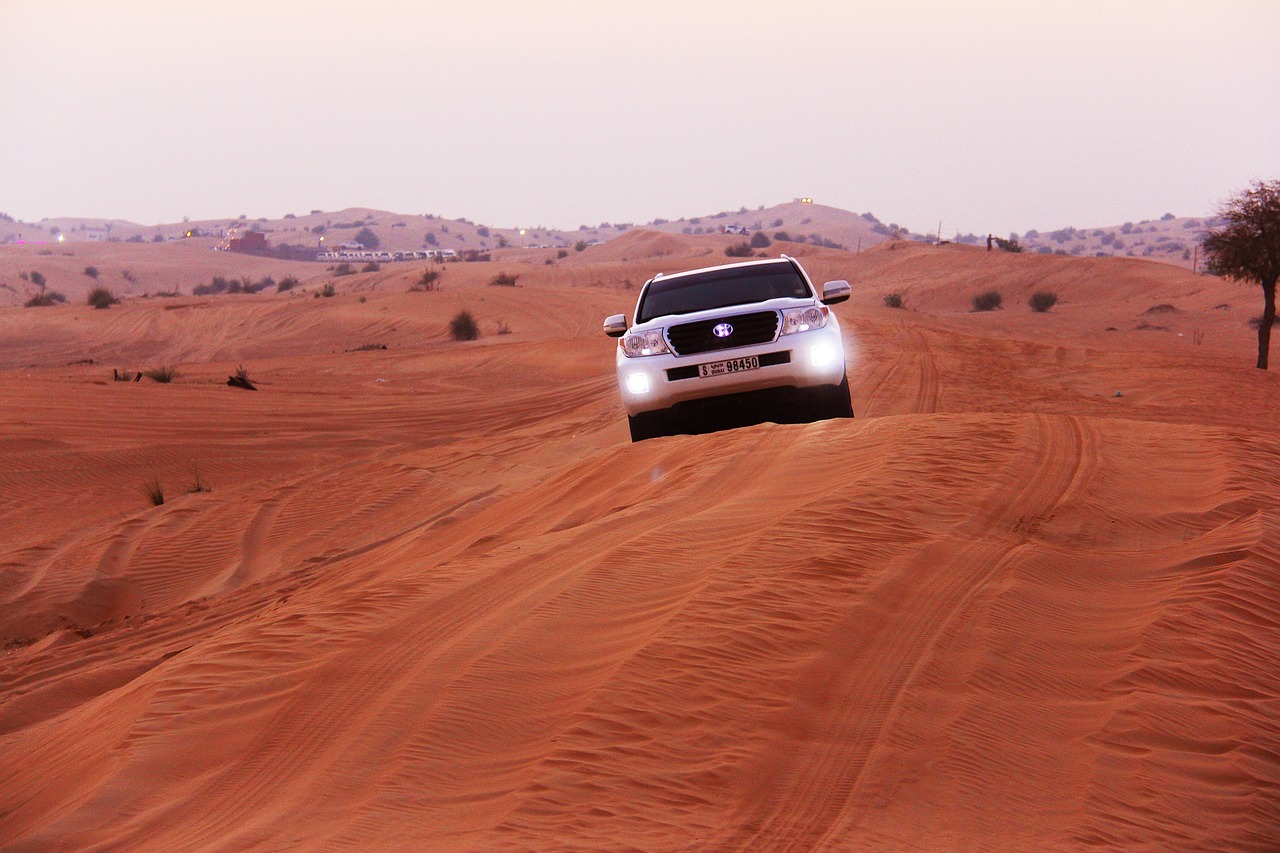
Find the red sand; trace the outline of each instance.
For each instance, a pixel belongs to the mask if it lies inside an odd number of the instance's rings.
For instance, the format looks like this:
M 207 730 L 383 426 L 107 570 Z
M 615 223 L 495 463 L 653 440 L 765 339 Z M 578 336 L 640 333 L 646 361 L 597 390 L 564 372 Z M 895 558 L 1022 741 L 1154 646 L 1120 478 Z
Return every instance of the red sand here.
M 837 309 L 849 336 L 856 419 L 627 443 L 602 316 L 634 307 L 635 287 L 654 271 L 713 262 L 722 240 L 627 235 L 593 262 L 450 265 L 438 293 L 404 293 L 418 269 L 338 279 L 338 297 L 232 296 L 0 311 L 0 637 L 0 849 L 9 850 L 391 849 L 414 850 L 1280 850 L 1280 420 L 1280 376 L 1252 369 L 1257 290 L 1144 262 L 1017 256 L 897 243 L 854 255 L 809 249 L 814 277 L 848 277 L 856 297 Z M 175 384 L 110 382 L 110 370 L 178 364 Z M 462 306 L 478 315 L 485 337 L 472 344 L 447 341 L 447 320 Z M 991 286 L 1004 293 L 1004 311 L 971 314 L 969 299 Z M 1046 286 L 1062 300 L 1049 314 L 1031 314 L 1025 299 Z M 256 395 L 221 384 L 240 363 L 262 387 Z M 516 289 L 485 286 L 498 270 L 521 274 Z M 156 476 L 168 500 L 150 507 L 142 485 Z M 882 307 L 888 292 L 903 294 L 906 311 Z

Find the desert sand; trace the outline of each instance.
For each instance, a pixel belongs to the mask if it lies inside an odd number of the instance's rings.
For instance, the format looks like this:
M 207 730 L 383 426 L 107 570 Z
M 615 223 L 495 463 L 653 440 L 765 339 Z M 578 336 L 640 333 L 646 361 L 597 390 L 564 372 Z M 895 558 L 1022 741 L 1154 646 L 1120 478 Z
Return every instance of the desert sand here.
M 336 297 L 316 298 L 324 277 L 315 264 L 298 292 L 128 300 L 102 312 L 83 305 L 0 309 L 0 843 L 4 851 L 345 850 L 514 850 L 1275 851 L 1280 834 L 1280 375 L 1252 368 L 1259 289 L 1144 261 L 988 253 L 967 247 L 888 243 L 857 253 L 794 246 L 815 279 L 848 278 L 855 296 L 836 309 L 847 335 L 855 419 L 629 442 L 601 318 L 633 309 L 637 287 L 654 272 L 719 263 L 731 239 L 637 232 L 546 265 L 555 254 L 510 250 L 490 263 L 448 265 L 438 292 L 408 292 L 422 269 L 401 265 L 335 280 Z M 174 283 L 208 279 L 210 262 L 168 246 L 102 247 L 104 269 L 123 264 Z M 173 384 L 112 382 L 112 371 L 176 365 Z M 451 342 L 447 322 L 462 307 L 480 320 L 480 341 Z M 1004 295 L 1002 311 L 973 313 L 971 297 L 992 287 Z M 1031 313 L 1026 298 L 1044 288 L 1060 297 L 1049 313 Z M 29 269 L 39 258 L 9 246 L 0 263 Z M 224 385 L 241 364 L 260 389 L 253 393 Z M 519 275 L 517 288 L 488 286 L 497 271 Z M 166 501 L 153 507 L 143 489 L 154 478 Z M 84 248 L 68 270 L 95 260 Z

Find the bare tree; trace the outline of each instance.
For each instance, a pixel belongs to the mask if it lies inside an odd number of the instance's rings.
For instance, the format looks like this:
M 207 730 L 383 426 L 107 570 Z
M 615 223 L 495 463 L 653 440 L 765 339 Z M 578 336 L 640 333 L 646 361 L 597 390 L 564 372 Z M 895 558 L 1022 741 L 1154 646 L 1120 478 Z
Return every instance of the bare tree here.
M 1210 273 L 1261 284 L 1264 296 L 1264 311 L 1258 331 L 1258 369 L 1267 370 L 1271 329 L 1276 317 L 1276 287 L 1280 274 L 1280 181 L 1256 181 L 1246 189 L 1220 205 L 1219 214 L 1226 222 L 1222 227 L 1208 230 L 1202 241 Z

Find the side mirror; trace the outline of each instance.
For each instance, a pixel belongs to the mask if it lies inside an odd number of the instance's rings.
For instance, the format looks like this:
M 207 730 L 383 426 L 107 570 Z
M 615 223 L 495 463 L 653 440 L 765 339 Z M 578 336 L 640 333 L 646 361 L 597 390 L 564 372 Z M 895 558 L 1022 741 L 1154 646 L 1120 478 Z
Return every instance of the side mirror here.
M 628 326 L 625 315 L 621 314 L 608 316 L 604 321 L 603 326 L 603 330 L 606 335 L 610 337 L 617 338 L 622 336 L 626 333 Z
M 849 283 L 845 280 L 827 281 L 823 286 L 821 301 L 825 304 L 832 305 L 849 300 L 851 293 L 851 288 Z

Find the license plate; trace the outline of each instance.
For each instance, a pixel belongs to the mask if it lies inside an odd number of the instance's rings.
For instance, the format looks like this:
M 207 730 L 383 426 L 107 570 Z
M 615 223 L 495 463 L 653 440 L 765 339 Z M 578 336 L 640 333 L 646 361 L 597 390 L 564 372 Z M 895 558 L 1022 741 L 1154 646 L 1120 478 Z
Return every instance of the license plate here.
M 723 375 L 742 371 L 758 369 L 760 365 L 758 356 L 751 356 L 703 364 L 699 365 L 699 376 L 704 378 Z

